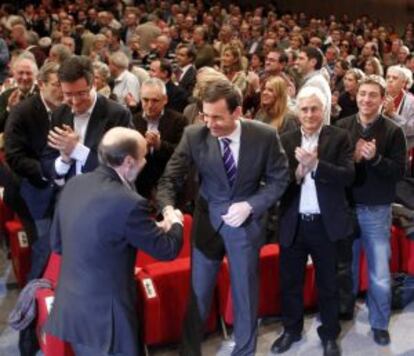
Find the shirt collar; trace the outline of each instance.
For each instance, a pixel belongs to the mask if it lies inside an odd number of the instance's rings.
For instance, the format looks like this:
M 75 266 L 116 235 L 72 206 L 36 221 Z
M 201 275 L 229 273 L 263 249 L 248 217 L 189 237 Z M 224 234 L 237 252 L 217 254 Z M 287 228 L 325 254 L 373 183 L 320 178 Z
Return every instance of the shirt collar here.
M 117 82 L 120 82 L 124 80 L 127 74 L 127 70 L 125 70 L 114 80 L 117 84 Z
M 305 133 L 302 127 L 300 129 L 301 133 L 303 138 L 310 140 L 314 139 L 317 140 L 319 138 L 320 134 L 321 131 L 324 125 L 322 124 L 318 130 L 312 134 L 309 135 Z
M 86 110 L 84 113 L 78 115 L 72 112 L 73 113 L 75 117 L 90 117 L 96 105 L 97 99 L 97 94 L 95 89 L 92 89 L 91 94 L 92 96 L 93 94 L 93 98 L 92 105 L 88 108 L 90 109 Z
M 51 108 L 47 105 L 46 101 L 41 93 L 40 92 L 40 97 L 42 102 L 46 109 L 47 113 L 51 115 L 52 113 L 52 112 Z
M 219 137 L 219 139 L 227 138 L 231 140 L 232 143 L 235 143 L 240 142 L 241 134 L 241 125 L 240 120 L 237 120 L 236 123 L 236 127 L 234 131 L 231 134 L 224 136 Z

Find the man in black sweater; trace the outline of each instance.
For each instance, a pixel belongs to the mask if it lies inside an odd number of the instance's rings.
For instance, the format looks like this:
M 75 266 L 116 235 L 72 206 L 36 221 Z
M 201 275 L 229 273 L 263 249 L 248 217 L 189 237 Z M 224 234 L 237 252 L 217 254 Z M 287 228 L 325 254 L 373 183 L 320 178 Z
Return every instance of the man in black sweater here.
M 401 128 L 380 114 L 380 109 L 384 101 L 385 89 L 385 81 L 381 77 L 373 75 L 361 80 L 357 94 L 358 113 L 354 115 L 339 121 L 338 126 L 344 128 L 350 133 L 354 148 L 354 157 L 356 172 L 356 178 L 350 192 L 350 198 L 355 208 L 359 226 L 359 238 L 353 242 L 353 268 L 354 292 L 358 292 L 358 273 L 361 248 L 365 251 L 368 262 L 369 285 L 367 297 L 367 303 L 369 311 L 369 321 L 372 329 L 374 340 L 377 344 L 386 345 L 390 342 L 388 327 L 390 315 L 391 294 L 389 265 L 390 249 L 391 205 L 395 197 L 396 182 L 403 177 L 405 169 L 406 145 L 404 134 Z

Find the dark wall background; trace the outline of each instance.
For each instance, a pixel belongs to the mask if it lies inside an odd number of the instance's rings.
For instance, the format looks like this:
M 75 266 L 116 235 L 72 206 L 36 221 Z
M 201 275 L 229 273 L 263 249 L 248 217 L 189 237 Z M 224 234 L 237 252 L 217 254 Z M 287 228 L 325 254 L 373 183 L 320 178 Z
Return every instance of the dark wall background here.
M 414 21 L 414 0 L 304 0 L 278 0 L 274 2 L 281 11 L 303 11 L 310 15 L 325 16 L 331 14 L 342 15 L 344 13 L 353 18 L 365 14 L 379 18 L 381 22 L 391 24 L 400 29 L 404 28 L 407 23 Z

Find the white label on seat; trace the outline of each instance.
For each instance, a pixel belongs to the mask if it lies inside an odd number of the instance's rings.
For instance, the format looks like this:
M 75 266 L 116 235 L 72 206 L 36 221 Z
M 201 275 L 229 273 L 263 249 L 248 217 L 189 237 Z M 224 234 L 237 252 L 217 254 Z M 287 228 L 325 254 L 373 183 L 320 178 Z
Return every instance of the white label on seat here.
M 50 314 L 50 311 L 53 305 L 54 299 L 56 297 L 52 296 L 49 296 L 45 298 L 46 309 L 47 309 L 48 314 Z
M 19 245 L 21 248 L 25 248 L 29 247 L 29 245 L 26 232 L 24 231 L 19 231 L 17 234 L 18 239 L 19 243 Z
M 308 265 L 313 265 L 313 261 L 310 255 L 308 255 L 307 264 Z
M 143 285 L 148 299 L 152 299 L 157 297 L 157 296 L 152 280 L 149 278 L 145 278 L 141 281 Z

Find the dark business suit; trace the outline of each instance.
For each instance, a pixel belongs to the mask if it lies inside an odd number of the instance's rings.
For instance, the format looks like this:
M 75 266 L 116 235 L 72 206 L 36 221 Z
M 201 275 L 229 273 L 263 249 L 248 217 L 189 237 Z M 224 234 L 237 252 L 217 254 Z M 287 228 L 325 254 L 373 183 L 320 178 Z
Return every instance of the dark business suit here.
M 147 162 L 139 176 L 136 182 L 137 192 L 146 198 L 150 198 L 152 190 L 156 187 L 159 179 L 164 171 L 166 165 L 182 136 L 184 128 L 187 124 L 186 118 L 181 114 L 175 111 L 169 109 L 165 109 L 163 115 L 159 118 L 158 130 L 160 134 L 161 141 L 161 145 L 159 149 L 152 152 L 149 149 L 146 158 Z M 135 127 L 144 137 L 147 131 L 147 122 L 140 114 L 134 116 L 133 121 Z
M 192 94 L 194 87 L 196 83 L 196 79 L 197 71 L 196 69 L 193 65 L 183 74 L 178 82 L 178 86 L 185 90 L 188 96 L 192 96 Z
M 5 187 L 5 200 L 10 202 L 13 209 L 19 216 L 29 237 L 31 249 L 31 263 L 28 280 L 40 278 L 46 265 L 50 252 L 50 245 L 49 236 L 51 199 L 54 193 L 54 184 L 44 179 L 40 161 L 41 153 L 46 145 L 49 128 L 49 116 L 39 94 L 35 94 L 19 103 L 11 110 L 6 123 L 5 134 L 5 152 L 6 160 L 11 170 L 17 177 L 16 184 L 12 184 Z M 19 339 L 19 348 L 22 355 L 34 354 L 39 348 L 36 338 L 34 324 L 21 331 Z
M 299 210 L 301 191 L 301 184 L 296 183 L 295 172 L 299 163 L 295 157 L 295 148 L 301 145 L 302 135 L 300 129 L 287 133 L 281 137 L 282 144 L 285 149 L 289 160 L 291 183 L 282 198 L 280 209 L 281 280 L 282 300 L 282 314 L 285 331 L 291 334 L 300 335 L 303 327 L 303 295 L 304 273 L 308 254 L 310 254 L 315 265 L 318 291 L 319 303 L 322 325 L 318 330 L 319 335 L 323 341 L 336 339 L 339 332 L 337 291 L 335 277 L 335 241 L 348 237 L 352 230 L 352 218 L 346 200 L 345 187 L 352 183 L 354 175 L 354 167 L 352 159 L 353 151 L 346 131 L 330 126 L 324 126 L 320 133 L 317 150 L 319 162 L 315 172 L 311 173 L 315 183 L 320 215 L 311 221 L 304 220 L 300 217 Z
M 268 208 L 277 201 L 282 194 L 288 182 L 287 161 L 275 130 L 267 125 L 247 120 L 241 120 L 241 129 L 240 146 L 236 180 L 233 186 L 229 185 L 223 162 L 218 139 L 212 136 L 206 126 L 194 125 L 187 127 L 159 182 L 157 198 L 161 207 L 175 204 L 176 187 L 182 185 L 182 181 L 191 166 L 195 166 L 200 177 L 200 196 L 195 207 L 192 236 L 194 248 L 192 258 L 192 296 L 184 328 L 183 342 L 181 353 L 186 356 L 201 355 L 200 346 L 202 335 L 202 324 L 208 313 L 217 273 L 224 254 L 229 258 L 232 292 L 235 310 L 235 321 L 234 332 L 236 343 L 233 355 L 250 355 L 254 353 L 257 333 L 257 273 L 259 249 L 263 242 L 261 218 Z M 223 223 L 221 216 L 226 213 L 231 203 L 246 201 L 252 206 L 252 215 L 238 228 L 233 228 Z
M 97 101 L 89 120 L 84 139 L 84 143 L 90 150 L 86 163 L 82 168 L 82 173 L 90 172 L 98 166 L 98 156 L 97 151 L 99 143 L 104 134 L 110 129 L 117 126 L 132 127 L 132 117 L 130 111 L 126 109 L 117 103 L 98 94 L 97 95 Z M 47 146 L 42 157 L 42 165 L 46 176 L 53 179 L 60 178 L 55 169 L 55 160 L 60 155 L 59 151 Z M 74 129 L 74 115 L 68 105 L 62 105 L 53 114 L 51 126 L 52 128 L 56 126 L 60 127 L 64 124 L 68 125 Z M 76 162 L 73 161 L 70 169 L 67 174 L 63 177 L 66 180 L 76 174 Z
M 134 279 L 134 265 L 137 248 L 159 259 L 166 260 L 175 258 L 179 252 L 182 244 L 182 227 L 178 224 L 174 224 L 169 232 L 164 234 L 149 217 L 147 202 L 126 186 L 112 168 L 101 166 L 93 172 L 75 177 L 68 182 L 63 190 L 57 206 L 52 227 L 52 250 L 62 255 L 62 264 L 54 304 L 45 328 L 46 331 L 70 343 L 84 345 L 100 351 L 93 354 L 110 353 L 132 356 L 139 355 L 136 301 L 136 283 Z
M 169 81 L 165 83 L 167 92 L 168 101 L 166 105 L 167 108 L 174 110 L 180 113 L 183 113 L 185 107 L 187 106 L 188 102 L 188 93 L 183 89 L 179 86 L 175 84 L 170 80 Z

